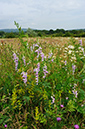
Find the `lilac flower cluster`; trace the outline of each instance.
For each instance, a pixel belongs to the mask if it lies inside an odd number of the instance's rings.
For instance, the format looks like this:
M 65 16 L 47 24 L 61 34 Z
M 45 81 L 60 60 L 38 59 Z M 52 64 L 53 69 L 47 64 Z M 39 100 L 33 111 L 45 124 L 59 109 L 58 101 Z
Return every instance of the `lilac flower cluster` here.
M 42 59 L 43 62 L 45 57 L 46 58 L 47 57 L 43 55 L 45 54 L 42 52 L 42 48 L 40 47 L 34 52 L 37 52 L 37 59 L 39 56 L 40 55 Z
M 64 63 L 65 63 L 66 66 L 67 62 L 66 59 Z
M 37 52 L 37 59 L 42 51 L 42 48 L 40 47 L 34 52 Z
M 33 44 L 33 50 L 35 47 L 39 47 L 39 45 L 37 44 Z
M 82 40 L 83 39 L 79 40 L 80 45 L 82 46 Z
M 21 73 L 23 76 L 22 75 L 23 79 L 23 80 L 26 85 L 27 79 L 27 72 L 23 72 Z
M 37 66 L 38 67 L 33 70 L 37 73 L 35 73 L 36 77 L 36 83 L 38 86 L 38 79 L 39 75 L 38 74 L 40 70 L 40 63 L 38 63 Z
M 73 76 L 76 68 L 76 65 L 72 65 L 73 72 Z
M 29 50 L 28 42 L 27 45 L 26 45 Z
M 48 58 L 51 58 L 53 54 L 52 52 L 50 53 L 49 54 Z
M 44 74 L 43 78 L 45 78 L 47 73 L 48 73 L 46 64 L 43 68 L 43 72 Z
M 15 57 L 13 58 L 15 63 L 15 68 L 17 71 L 18 63 L 18 58 L 15 52 L 13 55 Z
M 24 63 L 24 67 L 26 65 L 25 56 L 22 57 Z
M 73 90 L 72 91 L 76 98 L 77 98 L 78 93 L 76 89 L 75 89 L 77 85 L 78 84 L 74 84 Z
M 73 90 L 72 91 L 76 98 L 77 98 L 78 93 L 77 92 L 75 89 Z

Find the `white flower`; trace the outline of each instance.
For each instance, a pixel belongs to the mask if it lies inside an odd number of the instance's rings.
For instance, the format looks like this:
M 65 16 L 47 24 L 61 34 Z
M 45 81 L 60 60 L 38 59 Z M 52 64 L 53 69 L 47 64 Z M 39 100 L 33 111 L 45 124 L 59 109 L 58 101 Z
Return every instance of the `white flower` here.
M 66 50 L 69 48 L 65 47 Z
M 78 51 L 75 52 L 78 53 Z
M 68 48 L 73 49 L 74 49 L 74 46 L 70 45 L 69 44 Z
M 73 51 L 69 50 L 68 54 L 71 54 L 72 52 Z
M 80 47 L 78 47 L 78 49 L 83 49 Z
M 76 57 L 71 57 L 72 60 L 76 60 Z

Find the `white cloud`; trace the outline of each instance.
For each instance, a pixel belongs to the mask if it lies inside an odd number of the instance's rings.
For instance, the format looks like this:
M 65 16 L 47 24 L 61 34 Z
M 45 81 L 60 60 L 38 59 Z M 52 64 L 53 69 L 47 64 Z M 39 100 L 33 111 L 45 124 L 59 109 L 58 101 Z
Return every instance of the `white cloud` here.
M 51 0 L 47 1 L 49 0 L 0 0 L 0 28 L 2 28 L 6 27 L 6 28 L 10 27 L 14 28 L 14 20 L 18 22 L 23 27 L 39 28 L 42 29 L 44 28 L 49 29 L 51 28 L 56 29 L 57 27 L 62 28 L 60 27 L 68 29 L 73 27 L 77 28 L 84 27 L 85 19 L 85 13 L 84 15 L 85 10 L 84 6 L 85 4 L 85 0 Z M 76 23 L 77 21 L 77 25 Z M 81 23 L 81 27 L 80 25 Z

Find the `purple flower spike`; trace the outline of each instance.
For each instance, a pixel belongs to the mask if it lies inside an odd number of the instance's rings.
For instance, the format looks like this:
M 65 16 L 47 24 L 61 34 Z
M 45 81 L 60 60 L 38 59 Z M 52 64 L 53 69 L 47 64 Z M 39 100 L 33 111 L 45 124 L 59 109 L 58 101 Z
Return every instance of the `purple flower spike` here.
M 79 129 L 79 126 L 78 125 L 74 125 L 75 129 Z
M 36 81 L 36 85 L 38 85 L 38 77 L 39 75 L 38 74 L 40 70 L 40 63 L 38 63 L 37 66 L 38 67 L 34 69 L 34 72 L 37 72 L 35 73 Z
M 65 107 L 63 106 L 65 105 L 60 105 L 61 108 Z
M 65 61 L 65 66 L 67 63 L 67 61 Z
M 82 40 L 83 39 L 79 40 L 80 45 L 82 46 Z
M 44 74 L 43 78 L 45 78 L 47 73 L 48 73 L 46 64 L 43 68 L 43 72 Z
M 24 67 L 26 64 L 24 55 L 22 58 L 24 63 Z
M 76 67 L 75 65 L 72 65 L 73 73 L 74 74 Z
M 62 118 L 58 117 L 56 118 L 58 122 L 62 120 L 60 119 Z
M 52 96 L 51 95 L 52 100 L 51 104 L 53 104 L 55 102 L 55 98 Z
M 21 73 L 23 76 L 22 75 L 23 79 L 23 80 L 26 85 L 27 79 L 27 72 L 23 72 Z
M 14 56 L 15 68 L 17 71 L 18 63 L 18 58 L 15 52 L 13 55 Z
M 7 125 L 5 123 L 4 127 L 7 128 Z

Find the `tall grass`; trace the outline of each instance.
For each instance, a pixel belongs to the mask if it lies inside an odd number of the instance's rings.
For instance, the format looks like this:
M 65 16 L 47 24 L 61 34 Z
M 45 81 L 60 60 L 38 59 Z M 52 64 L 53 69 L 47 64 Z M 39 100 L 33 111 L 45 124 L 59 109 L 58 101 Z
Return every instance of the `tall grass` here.
M 0 63 L 1 70 L 0 75 L 0 128 L 2 129 L 6 128 L 11 129 L 71 129 L 75 128 L 76 129 L 81 128 L 79 129 L 84 129 L 85 107 L 85 56 L 84 47 L 82 44 L 82 40 L 78 44 L 72 37 L 68 43 L 62 46 L 58 44 L 50 45 L 51 44 L 46 45 L 46 42 L 42 43 L 39 42 L 38 39 L 34 41 L 28 42 L 28 38 L 25 42 L 23 40 L 20 33 L 20 40 L 21 44 L 19 49 L 15 50 L 12 45 L 8 45 L 2 44 L 0 46 L 0 56 L 1 54 Z M 20 32 L 21 31 L 18 24 L 15 23 Z

